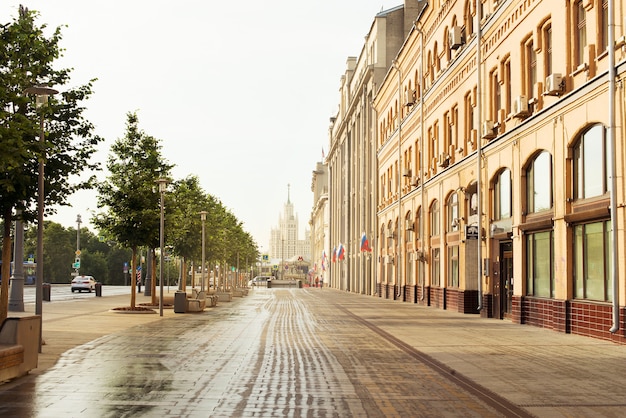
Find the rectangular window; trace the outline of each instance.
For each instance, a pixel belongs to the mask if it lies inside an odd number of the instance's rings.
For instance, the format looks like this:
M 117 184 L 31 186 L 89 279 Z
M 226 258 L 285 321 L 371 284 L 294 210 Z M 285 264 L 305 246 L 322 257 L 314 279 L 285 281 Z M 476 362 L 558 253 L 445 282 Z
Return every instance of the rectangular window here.
M 588 299 L 598 301 L 612 301 L 612 289 L 610 282 L 611 261 L 610 256 L 610 234 L 611 224 L 609 220 L 593 223 L 574 226 L 574 297 L 578 299 Z
M 598 35 L 600 39 L 598 39 L 598 53 L 602 53 L 606 51 L 608 46 L 608 26 L 609 22 L 608 17 L 608 0 L 602 0 L 602 7 L 601 12 L 599 15 L 599 28 Z
M 449 246 L 448 249 L 448 287 L 453 287 L 458 288 L 459 284 L 459 246 Z
M 524 60 L 521 74 L 525 74 L 524 84 L 525 92 L 528 99 L 535 98 L 535 89 L 534 87 L 537 82 L 537 59 L 532 38 L 528 38 L 524 45 Z
M 544 56 L 544 64 L 545 74 L 548 75 L 552 74 L 552 29 L 550 24 L 544 25 L 543 35 L 543 40 L 544 46 L 543 44 Z
M 527 295 L 541 297 L 554 298 L 554 275 L 553 252 L 553 231 L 545 231 L 543 232 L 531 233 L 526 236 L 526 257 L 527 275 L 526 279 L 527 287 Z
M 439 248 L 433 248 L 432 251 L 432 286 L 439 287 L 440 287 L 440 269 Z
M 503 64 L 503 75 L 502 79 L 504 92 L 504 108 L 507 115 L 511 113 L 512 109 L 512 97 L 511 74 L 511 66 L 510 57 L 507 57 Z
M 576 12 L 576 16 L 575 23 L 576 21 L 575 46 L 575 60 L 576 65 L 580 65 L 585 62 L 584 55 L 584 49 L 587 44 L 586 37 L 586 11 L 582 0 L 579 0 L 576 5 L 575 14 Z

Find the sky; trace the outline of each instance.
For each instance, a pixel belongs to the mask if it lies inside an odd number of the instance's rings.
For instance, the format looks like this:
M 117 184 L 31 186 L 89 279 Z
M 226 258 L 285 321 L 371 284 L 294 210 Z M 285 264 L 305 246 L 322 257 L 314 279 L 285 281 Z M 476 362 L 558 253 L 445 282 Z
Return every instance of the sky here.
M 140 129 L 161 141 L 162 156 L 175 166 L 171 173 L 174 181 L 196 175 L 204 191 L 214 196 L 240 220 L 262 250 L 268 250 L 271 229 L 276 227 L 288 195 L 299 218 L 301 240 L 313 207 L 312 171 L 328 150 L 330 119 L 338 110 L 340 79 L 345 72 L 347 57 L 359 55 L 376 13 L 402 4 L 402 0 L 321 0 L 306 2 L 290 0 L 240 0 L 235 2 L 196 0 L 167 1 L 149 0 L 1 0 L 0 5 L 0 25 L 16 19 L 19 4 L 41 13 L 36 25 L 47 24 L 50 30 L 63 25 L 61 45 L 65 54 L 56 61 L 57 68 L 73 68 L 69 87 L 81 86 L 95 77 L 94 94 L 85 104 L 85 117 L 95 125 L 95 133 L 105 138 L 93 160 L 104 164 L 114 141 L 124 136 L 127 112 L 137 112 Z M 80 191 L 69 198 L 70 207 L 57 207 L 57 214 L 46 218 L 68 227 L 76 227 L 77 214 L 82 216 L 83 226 L 98 232 L 88 223 L 94 213 L 98 213 L 96 191 Z M 97 177 L 102 180 L 108 175 L 104 169 Z

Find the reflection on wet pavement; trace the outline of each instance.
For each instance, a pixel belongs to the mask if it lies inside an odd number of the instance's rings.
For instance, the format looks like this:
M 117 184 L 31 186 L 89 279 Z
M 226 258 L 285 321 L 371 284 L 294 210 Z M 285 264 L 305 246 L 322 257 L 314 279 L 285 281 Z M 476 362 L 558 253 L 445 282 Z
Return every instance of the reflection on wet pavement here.
M 39 417 L 246 417 L 286 416 L 294 417 L 401 416 L 427 416 L 438 410 L 442 416 L 498 416 L 485 405 L 344 313 L 334 303 L 326 303 L 322 292 L 305 289 L 257 289 L 245 297 L 198 314 L 187 314 L 167 318 L 98 339 L 67 352 L 51 370 L 0 393 L 0 416 Z

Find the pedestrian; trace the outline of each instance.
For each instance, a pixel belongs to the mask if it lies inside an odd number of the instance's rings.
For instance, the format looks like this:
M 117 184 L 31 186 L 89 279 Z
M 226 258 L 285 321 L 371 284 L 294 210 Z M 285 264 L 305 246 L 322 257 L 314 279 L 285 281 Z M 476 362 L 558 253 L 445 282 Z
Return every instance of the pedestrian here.
M 320 281 L 320 288 L 324 287 L 323 286 L 323 277 Z
M 319 277 L 316 276 L 315 281 L 315 287 L 319 287 Z

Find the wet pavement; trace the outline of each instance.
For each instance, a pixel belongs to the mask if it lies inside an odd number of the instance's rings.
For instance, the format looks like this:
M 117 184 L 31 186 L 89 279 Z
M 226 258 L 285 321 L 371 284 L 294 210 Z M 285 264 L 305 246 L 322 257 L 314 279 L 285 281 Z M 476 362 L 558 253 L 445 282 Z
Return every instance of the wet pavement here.
M 257 288 L 248 295 L 196 314 L 175 314 L 169 309 L 164 317 L 106 313 L 93 315 L 95 323 L 106 323 L 111 332 L 65 352 L 53 367 L 0 386 L 0 417 L 375 417 L 622 416 L 626 403 L 626 347 L 592 339 L 387 300 L 324 289 L 275 289 Z M 55 325 L 62 329 L 63 318 L 48 312 L 50 326 L 46 322 L 44 308 L 44 334 Z M 56 341 L 51 330 L 44 352 Z

